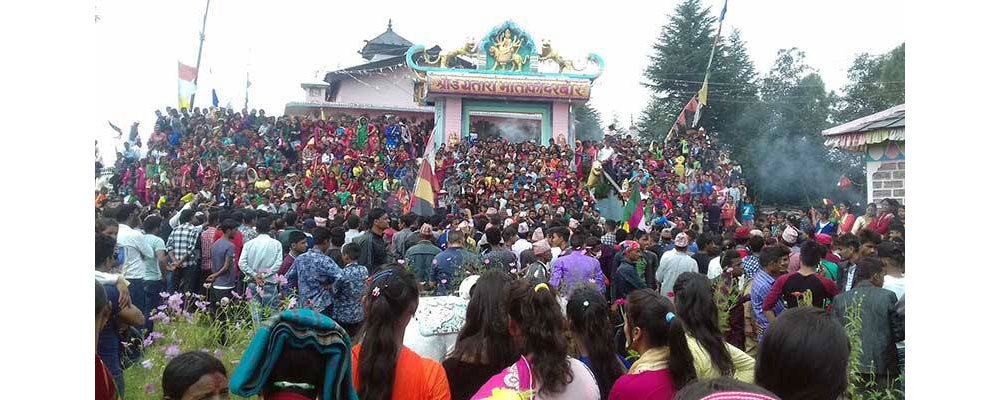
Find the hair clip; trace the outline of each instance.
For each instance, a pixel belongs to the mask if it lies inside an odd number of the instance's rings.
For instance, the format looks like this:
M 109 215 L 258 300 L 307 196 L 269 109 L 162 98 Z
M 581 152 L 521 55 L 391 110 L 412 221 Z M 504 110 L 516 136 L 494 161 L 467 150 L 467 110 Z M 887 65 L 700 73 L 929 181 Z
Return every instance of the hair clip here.
M 296 388 L 306 390 L 311 390 L 316 389 L 314 385 L 306 383 L 297 383 L 282 381 L 273 382 L 273 386 L 279 388 Z
M 376 286 L 371 290 L 372 297 L 378 297 L 380 294 L 380 287 Z
M 674 320 L 675 315 L 673 312 L 668 312 L 665 317 L 666 322 L 671 322 L 673 318 Z
M 585 300 L 583 303 L 583 307 L 586 308 L 590 305 L 590 302 Z
M 370 285 L 382 278 L 392 274 L 394 273 L 394 269 L 386 269 L 372 276 L 369 280 L 369 285 Z
M 541 289 L 543 288 L 548 289 L 548 284 L 543 282 L 538 284 L 534 287 L 534 291 L 537 292 Z

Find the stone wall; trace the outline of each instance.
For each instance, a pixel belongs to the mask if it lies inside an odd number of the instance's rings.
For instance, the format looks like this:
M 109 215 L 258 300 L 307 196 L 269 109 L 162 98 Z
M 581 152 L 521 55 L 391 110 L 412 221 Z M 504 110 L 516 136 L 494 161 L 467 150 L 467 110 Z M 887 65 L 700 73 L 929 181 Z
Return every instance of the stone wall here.
M 904 203 L 905 195 L 905 160 L 893 160 L 891 161 L 868 161 L 867 166 L 867 179 L 868 201 L 876 203 L 883 199 L 888 198 L 897 199 L 900 203 Z

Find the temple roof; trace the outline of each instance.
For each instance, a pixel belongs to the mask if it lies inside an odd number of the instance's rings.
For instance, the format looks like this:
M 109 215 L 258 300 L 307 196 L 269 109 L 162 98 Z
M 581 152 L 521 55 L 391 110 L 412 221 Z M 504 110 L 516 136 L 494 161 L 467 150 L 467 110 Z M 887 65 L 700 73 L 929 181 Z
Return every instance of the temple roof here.
M 905 104 L 901 104 L 879 112 L 822 131 L 821 135 L 825 137 L 824 143 L 828 146 L 853 151 L 859 151 L 870 145 L 888 141 L 905 141 Z
M 367 71 L 380 68 L 395 66 L 405 66 L 405 54 L 406 48 L 402 53 L 397 56 L 388 57 L 349 67 L 327 73 L 324 78 L 324 82 L 333 83 L 343 79 L 348 79 L 349 73 Z M 474 69 L 476 65 L 460 57 L 455 59 L 456 64 L 462 68 Z M 438 45 L 426 50 L 429 57 L 436 58 L 442 50 Z M 414 62 L 421 65 L 428 64 L 423 59 L 422 55 L 414 54 Z
M 413 43 L 400 36 L 392 30 L 391 18 L 386 31 L 373 39 L 366 41 L 366 45 L 359 51 L 363 58 L 370 61 L 379 56 L 388 56 L 390 57 L 403 55 Z

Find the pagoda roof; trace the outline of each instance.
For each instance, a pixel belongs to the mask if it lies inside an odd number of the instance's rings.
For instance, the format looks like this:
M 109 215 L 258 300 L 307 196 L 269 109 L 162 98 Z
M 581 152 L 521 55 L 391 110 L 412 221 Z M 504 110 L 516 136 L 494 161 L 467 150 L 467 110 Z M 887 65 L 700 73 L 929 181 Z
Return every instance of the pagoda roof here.
M 344 79 L 348 78 L 349 73 L 366 71 L 393 66 L 405 66 L 405 49 L 403 54 L 375 61 L 373 61 L 329 72 L 324 76 L 324 81 L 331 84 Z M 463 68 L 472 69 L 476 68 L 474 64 L 459 57 L 454 59 L 458 65 Z M 439 45 L 426 50 L 429 57 L 436 58 L 442 50 Z M 414 55 L 415 62 L 419 64 L 426 64 L 421 55 Z
M 372 60 L 376 55 L 398 56 L 402 56 L 413 43 L 402 37 L 393 31 L 390 18 L 386 31 L 378 36 L 370 40 L 366 40 L 366 44 L 359 52 L 366 60 Z

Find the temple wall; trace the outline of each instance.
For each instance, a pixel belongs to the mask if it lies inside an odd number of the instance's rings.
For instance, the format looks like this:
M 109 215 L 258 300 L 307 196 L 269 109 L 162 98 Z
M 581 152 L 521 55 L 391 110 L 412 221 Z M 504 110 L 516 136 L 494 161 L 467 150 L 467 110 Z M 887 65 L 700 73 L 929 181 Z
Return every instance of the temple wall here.
M 417 107 L 413 98 L 413 74 L 407 69 L 401 67 L 382 73 L 375 73 L 364 75 L 359 73 L 351 74 L 357 79 L 349 78 L 340 81 L 340 88 L 334 100 L 338 103 L 361 104 L 373 104 L 400 107 Z

